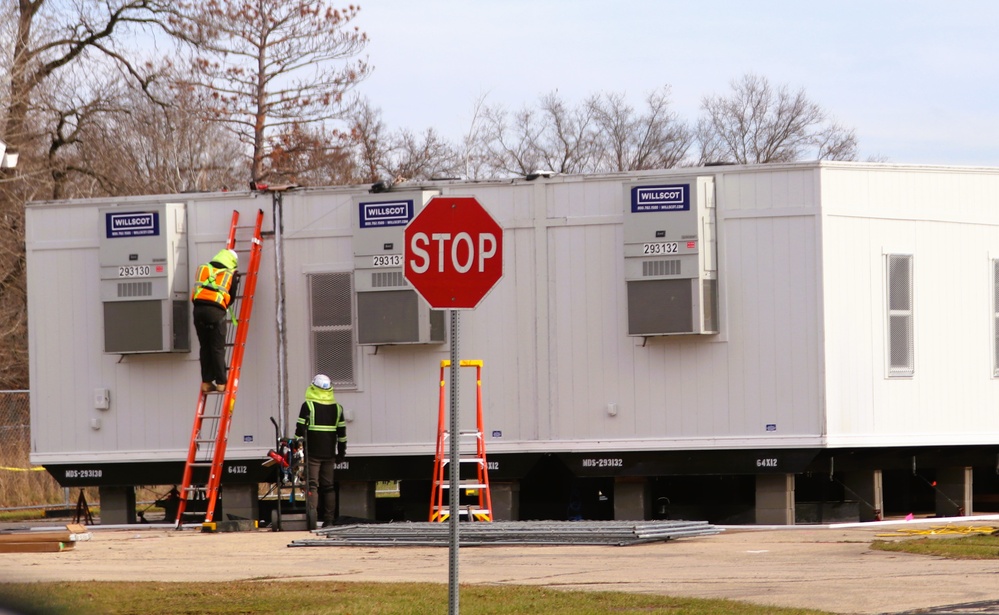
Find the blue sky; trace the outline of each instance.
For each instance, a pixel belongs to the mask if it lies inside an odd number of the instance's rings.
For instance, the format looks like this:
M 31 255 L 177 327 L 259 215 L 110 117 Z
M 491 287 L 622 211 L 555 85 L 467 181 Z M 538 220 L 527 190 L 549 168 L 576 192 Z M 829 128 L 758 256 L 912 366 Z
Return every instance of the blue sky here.
M 999 166 L 999 3 L 993 0 L 943 1 L 832 0 L 815 1 L 527 0 L 364 0 L 356 25 L 371 38 L 366 54 L 376 70 L 357 90 L 381 110 L 388 128 L 420 132 L 432 126 L 448 139 L 458 139 L 469 129 L 475 102 L 484 95 L 486 104 L 518 109 L 555 90 L 573 105 L 596 93 L 621 92 L 638 109 L 647 93 L 664 85 L 671 85 L 674 109 L 685 121 L 696 122 L 703 96 L 728 93 L 730 81 L 753 71 L 773 83 L 801 89 L 841 124 L 856 129 L 861 160 L 876 155 L 898 163 Z

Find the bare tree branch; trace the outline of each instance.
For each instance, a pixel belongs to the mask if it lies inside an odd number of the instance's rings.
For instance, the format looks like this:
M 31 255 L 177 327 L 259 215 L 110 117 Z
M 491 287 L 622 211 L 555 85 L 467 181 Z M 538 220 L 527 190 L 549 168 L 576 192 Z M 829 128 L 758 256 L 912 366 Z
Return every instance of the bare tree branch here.
M 834 124 L 827 124 L 825 112 L 816 104 L 808 99 L 803 90 L 793 91 L 786 85 L 775 88 L 765 78 L 748 73 L 740 80 L 731 82 L 732 91 L 729 96 L 708 96 L 702 99 L 702 116 L 698 124 L 697 135 L 701 150 L 700 157 L 701 164 L 718 161 L 726 161 L 742 164 L 787 162 L 801 159 L 811 153 L 817 159 L 833 158 L 843 160 L 856 159 L 856 140 L 852 133 Z
M 645 115 L 639 115 L 626 103 L 622 94 L 608 94 L 593 97 L 588 103 L 594 110 L 596 121 L 599 128 L 599 142 L 604 155 L 599 168 L 608 171 L 619 171 L 671 168 L 682 165 L 694 139 L 691 131 L 683 122 L 679 121 L 675 112 L 670 111 L 669 87 L 666 86 L 647 95 Z

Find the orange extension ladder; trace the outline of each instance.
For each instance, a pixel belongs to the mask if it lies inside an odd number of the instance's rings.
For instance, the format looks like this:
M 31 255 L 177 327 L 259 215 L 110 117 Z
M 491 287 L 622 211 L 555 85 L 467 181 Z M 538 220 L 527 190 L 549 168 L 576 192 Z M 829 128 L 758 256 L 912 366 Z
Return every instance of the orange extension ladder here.
M 228 387 L 218 395 L 215 391 L 201 392 L 199 379 L 199 394 L 190 443 L 182 480 L 181 495 L 176 518 L 176 527 L 180 529 L 187 504 L 195 500 L 204 500 L 207 507 L 204 522 L 207 527 L 212 524 L 219 491 L 229 431 L 238 391 L 241 368 L 250 322 L 262 248 L 261 231 L 264 214 L 263 210 L 258 210 L 254 227 L 238 227 L 239 212 L 234 210 L 226 248 L 236 250 L 241 262 L 249 262 L 245 273 L 237 273 L 240 277 L 239 286 L 230 308 L 239 314 L 234 327 L 230 327 L 227 336 Z M 211 396 L 217 400 L 213 412 L 208 412 L 206 407 Z M 237 234 L 245 235 L 252 230 L 252 235 L 238 240 Z
M 476 371 L 476 431 L 459 431 L 459 489 L 473 497 L 477 493 L 477 505 L 468 505 L 457 510 L 460 519 L 463 515 L 470 521 L 492 521 L 492 508 L 485 446 L 482 401 L 481 375 L 483 364 L 482 360 L 459 360 L 459 367 L 474 367 Z M 445 369 L 451 366 L 450 360 L 442 360 L 440 367 L 440 394 L 437 438 L 429 522 L 445 522 L 450 515 L 449 500 L 443 493 L 451 488 L 449 472 L 449 433 L 447 429 L 447 394 L 445 388 Z M 474 468 L 474 477 L 462 478 L 464 466 Z

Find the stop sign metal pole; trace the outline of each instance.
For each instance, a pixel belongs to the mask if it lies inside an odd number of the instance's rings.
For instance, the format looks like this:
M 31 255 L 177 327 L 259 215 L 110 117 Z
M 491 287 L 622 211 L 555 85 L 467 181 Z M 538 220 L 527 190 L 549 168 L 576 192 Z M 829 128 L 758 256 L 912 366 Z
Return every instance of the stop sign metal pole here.
M 459 340 L 458 336 L 460 311 L 451 309 L 449 313 L 450 317 L 450 367 L 449 408 L 450 414 L 449 437 L 449 518 L 449 615 L 459 615 L 459 516 L 458 512 L 459 500 L 460 463 L 459 461 L 460 449 L 459 445 L 460 429 L 457 381 L 459 372 Z
M 404 234 L 405 243 L 404 275 L 431 308 L 448 310 L 450 319 L 450 353 L 449 498 L 449 615 L 458 615 L 459 564 L 460 427 L 458 398 L 459 348 L 459 309 L 473 309 L 502 276 L 502 229 L 473 196 L 434 196 L 407 225 Z M 461 250 L 467 251 L 467 260 L 460 260 Z

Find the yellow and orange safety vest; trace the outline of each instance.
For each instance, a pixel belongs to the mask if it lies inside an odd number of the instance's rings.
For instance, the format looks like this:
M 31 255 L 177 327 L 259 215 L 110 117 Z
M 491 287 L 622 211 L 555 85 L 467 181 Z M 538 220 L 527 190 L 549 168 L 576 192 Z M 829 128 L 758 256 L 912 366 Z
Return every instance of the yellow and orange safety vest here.
M 222 309 L 227 309 L 231 301 L 231 297 L 229 293 L 233 280 L 233 270 L 224 268 L 217 268 L 208 263 L 201 265 L 198 269 L 192 294 L 192 301 L 206 301 L 218 304 Z

